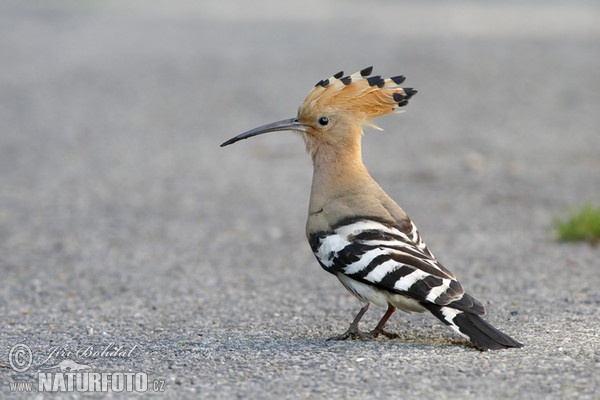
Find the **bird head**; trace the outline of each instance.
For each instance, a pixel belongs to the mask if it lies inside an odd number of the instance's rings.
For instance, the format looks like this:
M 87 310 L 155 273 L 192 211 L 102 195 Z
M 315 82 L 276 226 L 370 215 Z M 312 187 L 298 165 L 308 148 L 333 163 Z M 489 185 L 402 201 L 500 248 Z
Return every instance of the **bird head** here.
M 370 76 L 373 68 L 369 67 L 351 75 L 346 75 L 341 71 L 329 78 L 319 81 L 309 93 L 299 108 L 297 117 L 283 120 L 261 126 L 243 133 L 228 140 L 220 145 L 223 147 L 241 140 L 269 132 L 282 131 L 295 131 L 301 133 L 307 144 L 307 148 L 312 153 L 321 146 L 335 146 L 356 141 L 356 137 L 362 135 L 362 126 L 369 126 L 380 129 L 371 122 L 375 118 L 391 113 L 398 112 L 398 108 L 405 106 L 409 100 L 417 91 L 411 88 L 402 88 L 398 86 L 406 79 L 402 76 L 396 76 L 386 79 L 379 76 Z

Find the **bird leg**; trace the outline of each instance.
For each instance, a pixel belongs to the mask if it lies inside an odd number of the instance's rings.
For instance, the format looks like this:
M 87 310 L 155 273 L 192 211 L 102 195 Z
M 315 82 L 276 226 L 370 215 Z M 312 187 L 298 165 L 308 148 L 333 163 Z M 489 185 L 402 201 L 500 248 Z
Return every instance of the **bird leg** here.
M 386 312 L 377 325 L 369 334 L 371 336 L 376 339 L 381 333 L 385 336 L 390 339 L 398 338 L 400 335 L 396 333 L 385 331 L 384 327 L 388 320 L 395 311 L 397 309 L 393 305 L 389 304 Z
M 371 340 L 375 337 L 370 333 L 364 333 L 359 330 L 358 326 L 359 322 L 368 309 L 370 303 L 368 303 L 362 307 L 349 327 L 345 333 L 331 337 L 326 341 L 335 340 L 345 340 L 349 339 L 356 340 L 354 339 L 365 340 Z

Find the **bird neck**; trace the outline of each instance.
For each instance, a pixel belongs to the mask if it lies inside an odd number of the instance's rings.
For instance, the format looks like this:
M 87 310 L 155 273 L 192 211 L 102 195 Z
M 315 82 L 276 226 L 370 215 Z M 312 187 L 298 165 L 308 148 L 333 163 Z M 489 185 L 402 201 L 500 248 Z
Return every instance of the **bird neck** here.
M 358 195 L 378 186 L 368 172 L 362 161 L 360 136 L 354 142 L 346 143 L 342 146 L 324 143 L 318 146 L 311 152 L 314 168 L 309 209 L 309 213 L 319 212 L 330 201 L 347 196 Z

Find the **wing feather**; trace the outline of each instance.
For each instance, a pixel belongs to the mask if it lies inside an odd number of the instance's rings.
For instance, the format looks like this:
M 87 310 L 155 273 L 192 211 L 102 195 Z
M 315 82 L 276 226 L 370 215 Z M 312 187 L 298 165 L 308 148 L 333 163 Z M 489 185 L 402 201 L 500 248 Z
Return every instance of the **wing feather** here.
M 403 295 L 414 299 L 424 304 L 447 306 L 477 314 L 482 314 L 486 311 L 479 302 L 464 292 L 463 287 L 453 274 L 440 263 L 427 248 L 413 223 L 406 225 L 410 230 L 368 217 L 357 217 L 337 223 L 330 232 L 314 234 L 310 241 L 316 256 L 323 268 L 336 275 L 343 274 L 349 278 L 395 294 Z

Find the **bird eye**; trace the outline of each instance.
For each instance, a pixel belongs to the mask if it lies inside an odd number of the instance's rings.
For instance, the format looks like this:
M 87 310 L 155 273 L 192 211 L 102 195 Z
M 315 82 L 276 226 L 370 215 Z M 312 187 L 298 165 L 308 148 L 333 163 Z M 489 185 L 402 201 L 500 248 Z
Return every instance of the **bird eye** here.
M 323 126 L 325 126 L 329 123 L 329 119 L 327 117 L 323 116 L 318 119 L 318 123 Z

